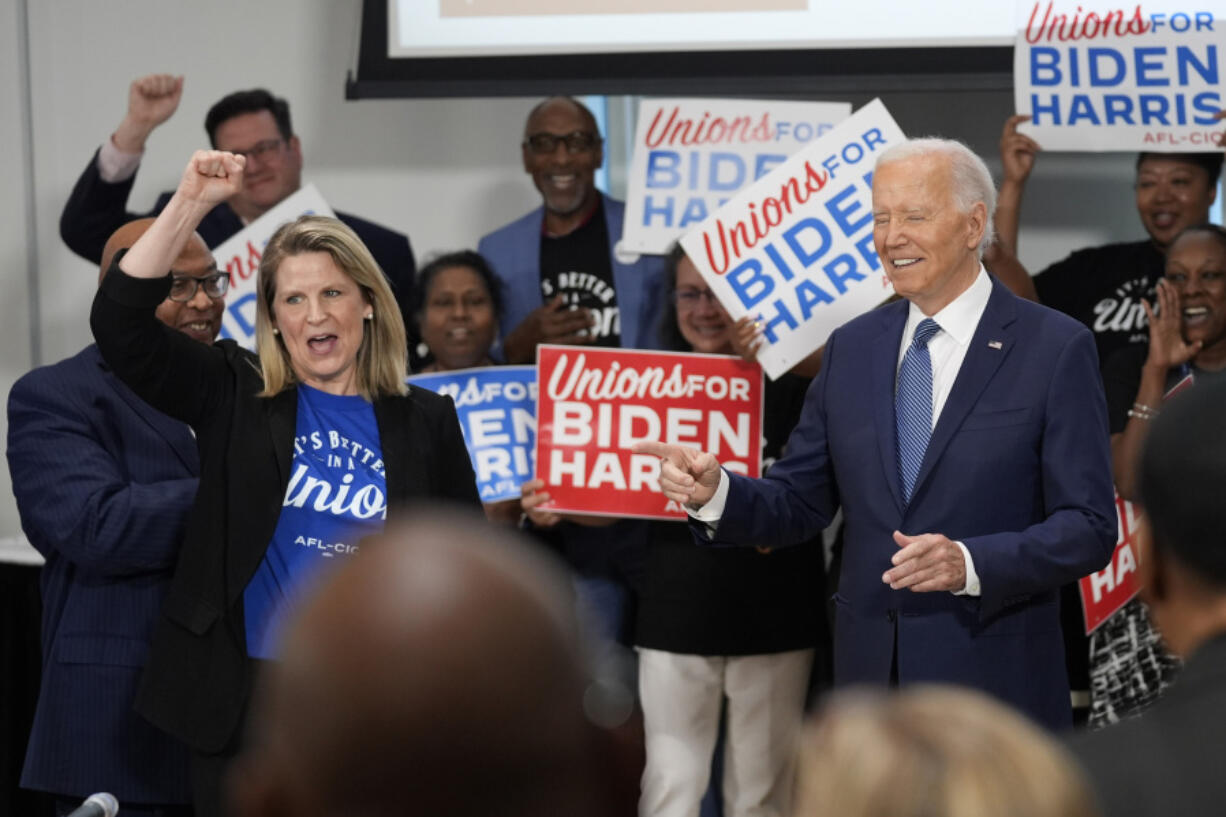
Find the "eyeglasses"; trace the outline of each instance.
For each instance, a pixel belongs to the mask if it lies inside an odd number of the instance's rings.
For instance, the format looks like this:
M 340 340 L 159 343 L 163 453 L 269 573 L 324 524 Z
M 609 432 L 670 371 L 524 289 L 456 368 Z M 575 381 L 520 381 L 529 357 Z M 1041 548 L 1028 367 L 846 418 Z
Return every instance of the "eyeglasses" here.
M 710 304 L 715 306 L 718 302 L 713 292 L 709 289 L 685 288 L 687 289 L 679 289 L 674 292 L 674 299 L 676 304 L 680 307 L 688 309 L 692 309 L 697 307 L 700 301 L 705 299 Z
M 594 133 L 582 131 L 577 131 L 564 135 L 558 135 L 546 132 L 535 133 L 527 136 L 524 143 L 532 152 L 541 155 L 553 154 L 560 143 L 564 143 L 568 153 L 573 154 L 590 151 L 602 142 L 601 137 Z
M 225 272 L 217 272 L 212 274 L 199 277 L 184 275 L 172 275 L 171 289 L 169 296 L 170 300 L 183 303 L 191 301 L 201 286 L 208 297 L 215 300 L 223 298 L 227 293 L 229 285 L 229 274 Z
M 245 150 L 231 150 L 230 152 L 236 155 L 244 155 L 249 161 L 253 159 L 261 161 L 271 158 L 273 153 L 280 150 L 285 143 L 285 140 L 281 138 L 262 140 L 250 148 Z

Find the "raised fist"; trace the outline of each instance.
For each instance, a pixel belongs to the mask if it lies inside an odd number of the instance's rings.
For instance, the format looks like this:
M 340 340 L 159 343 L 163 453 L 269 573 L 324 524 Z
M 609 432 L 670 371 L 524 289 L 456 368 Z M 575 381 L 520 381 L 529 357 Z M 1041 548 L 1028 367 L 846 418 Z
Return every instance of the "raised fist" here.
M 183 77 L 164 74 L 153 74 L 138 78 L 132 82 L 129 89 L 128 114 L 132 119 L 144 125 L 151 130 L 164 122 L 174 114 L 181 100 L 183 85 Z
M 212 150 L 199 150 L 194 153 L 185 169 L 177 192 L 188 200 L 212 206 L 222 202 L 241 190 L 246 157 L 222 151 Z

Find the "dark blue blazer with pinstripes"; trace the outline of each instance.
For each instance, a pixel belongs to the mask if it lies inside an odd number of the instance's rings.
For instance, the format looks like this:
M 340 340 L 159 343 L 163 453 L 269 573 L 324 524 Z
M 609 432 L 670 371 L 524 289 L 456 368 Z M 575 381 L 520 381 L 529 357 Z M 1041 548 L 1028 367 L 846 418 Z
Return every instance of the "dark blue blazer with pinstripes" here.
M 14 385 L 8 399 L 8 460 L 23 531 L 47 561 L 41 576 L 43 679 L 22 778 L 22 786 L 80 798 L 101 789 L 114 793 L 121 802 L 172 803 L 189 801 L 187 749 L 137 715 L 132 708 L 137 681 L 147 656 L 151 632 L 172 574 L 185 519 L 197 489 L 198 454 L 189 428 L 149 407 L 107 369 L 93 344 L 72 358 L 29 372 Z

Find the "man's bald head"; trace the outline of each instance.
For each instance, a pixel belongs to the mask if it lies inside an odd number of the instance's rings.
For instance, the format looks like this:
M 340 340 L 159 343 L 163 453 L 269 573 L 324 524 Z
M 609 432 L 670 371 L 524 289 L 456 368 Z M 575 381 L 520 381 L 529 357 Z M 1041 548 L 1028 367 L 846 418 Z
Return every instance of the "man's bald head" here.
M 507 533 L 473 521 L 434 515 L 422 510 L 413 523 L 367 542 L 300 611 L 287 635 L 282 659 L 270 669 L 254 709 L 252 744 L 240 764 L 235 787 L 238 811 L 246 817 L 313 813 L 459 815 L 598 814 L 619 796 L 609 736 L 584 717 L 584 698 L 590 686 L 582 666 L 567 587 L 560 572 Z
M 152 217 L 133 220 L 123 225 L 112 234 L 105 244 L 102 255 L 99 274 L 99 281 L 103 278 L 112 265 L 115 255 L 121 250 L 132 248 L 135 243 L 149 228 L 156 220 Z
M 599 136 L 599 129 L 595 116 L 587 106 L 573 97 L 567 96 L 553 96 L 542 100 L 531 109 L 525 122 L 524 136 L 527 137 L 539 129 L 542 121 L 550 114 L 562 111 L 567 112 L 579 117 L 584 127 Z
M 203 281 L 217 274 L 216 264 L 211 252 L 198 233 L 194 233 L 172 266 L 171 273 L 176 277 L 196 278 L 200 281 L 194 294 L 186 301 L 175 301 L 168 297 L 156 310 L 157 317 L 164 323 L 201 342 L 212 344 L 220 330 L 224 302 L 222 298 L 210 298 L 204 290 Z M 126 223 L 114 232 L 104 246 L 99 275 L 100 282 L 111 267 L 117 254 L 122 250 L 129 249 L 155 223 L 155 218 L 143 218 Z
M 521 150 L 524 167 L 543 198 L 546 233 L 557 236 L 569 234 L 583 224 L 598 205 L 599 194 L 595 186 L 595 175 L 603 162 L 603 143 L 595 118 L 587 107 L 571 97 L 551 97 L 535 106 L 527 118 Z

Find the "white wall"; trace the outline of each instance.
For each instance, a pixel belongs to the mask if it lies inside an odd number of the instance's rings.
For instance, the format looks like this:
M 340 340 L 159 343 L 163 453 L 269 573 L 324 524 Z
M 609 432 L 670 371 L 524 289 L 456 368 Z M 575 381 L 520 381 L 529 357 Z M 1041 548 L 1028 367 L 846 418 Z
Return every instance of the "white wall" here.
M 135 210 L 151 205 L 158 192 L 173 187 L 190 151 L 207 143 L 202 124 L 206 109 L 224 93 L 262 85 L 291 100 L 295 127 L 303 142 L 307 179 L 316 183 L 332 205 L 407 232 L 419 257 L 433 251 L 473 246 L 480 235 L 539 203 L 520 166 L 517 143 L 524 116 L 534 99 L 493 99 L 344 101 L 343 84 L 356 47 L 358 0 L 220 0 L 193 4 L 182 0 L 0 0 L 0 111 L 0 152 L 9 157 L 26 156 L 22 135 L 27 122 L 20 103 L 24 88 L 17 25 L 22 1 L 29 3 L 29 85 L 31 93 L 33 208 L 26 206 L 28 190 L 14 172 L 0 189 L 0 269 L 6 297 L 0 303 L 0 376 L 5 391 L 31 364 L 68 357 L 90 341 L 86 320 L 97 272 L 66 249 L 57 235 L 60 209 L 82 167 L 123 116 L 130 79 L 153 71 L 185 74 L 185 94 L 179 112 L 152 137 L 131 203 Z M 1034 270 L 1078 246 L 1139 234 L 1128 186 L 1131 162 L 1127 156 L 1049 156 L 1041 161 L 1026 205 L 1022 257 Z M 995 157 L 1000 124 L 1012 109 L 1007 92 L 883 94 L 905 131 L 960 136 L 987 157 Z M 0 540 L 20 532 L 5 473 L 0 476 Z M 36 262 L 40 297 L 35 322 L 41 360 L 32 360 L 27 270 Z M 25 229 L 32 218 L 38 239 L 30 247 Z
M 358 2 L 295 1 L 190 3 L 155 0 L 98 3 L 87 0 L 64 0 L 31 4 L 31 50 L 39 235 L 47 294 L 40 317 L 48 361 L 71 354 L 90 339 L 83 317 L 94 285 L 93 271 L 64 247 L 57 235 L 58 215 L 69 189 L 93 151 L 123 117 L 129 80 L 152 71 L 184 74 L 185 95 L 177 114 L 152 136 L 131 202 L 135 210 L 150 206 L 159 191 L 172 188 L 191 150 L 207 144 L 202 122 L 209 105 L 232 90 L 263 85 L 288 98 L 305 156 L 305 178 L 316 183 L 331 204 L 408 233 L 418 253 L 473 244 L 481 232 L 532 205 L 533 196 L 517 167 L 517 134 L 528 100 L 344 101 L 343 84 L 356 36 Z
M 28 204 L 31 186 L 26 170 L 28 117 L 24 116 L 23 19 L 16 0 L 0 0 L 0 112 L 0 155 L 7 158 L 6 183 L 0 185 L 0 293 L 0 387 L 6 396 L 15 380 L 28 369 L 31 355 L 30 277 L 34 258 L 30 242 L 32 212 Z M 7 467 L 0 470 L 0 561 L 21 557 L 11 541 L 20 532 Z M 0 417 L 0 433 L 7 433 L 7 424 Z

